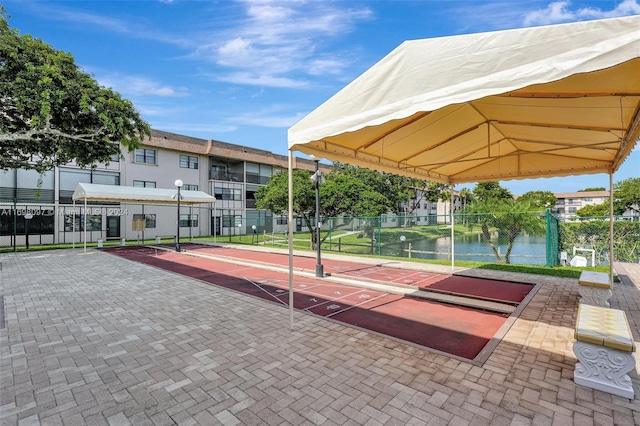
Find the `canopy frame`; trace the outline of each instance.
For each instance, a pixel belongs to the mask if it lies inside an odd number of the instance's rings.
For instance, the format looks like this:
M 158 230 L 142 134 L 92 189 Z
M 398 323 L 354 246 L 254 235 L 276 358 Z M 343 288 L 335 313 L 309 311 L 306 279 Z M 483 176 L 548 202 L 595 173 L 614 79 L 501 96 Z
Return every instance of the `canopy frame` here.
M 85 220 L 83 224 L 84 232 L 84 251 L 86 254 L 87 244 L 87 202 L 116 202 L 134 204 L 151 204 L 178 205 L 177 190 L 172 189 L 137 187 L 83 183 L 78 183 L 72 196 L 73 204 L 73 240 L 72 247 L 75 248 L 75 204 L 77 200 L 84 200 L 84 207 L 83 212 Z M 196 204 L 215 204 L 216 198 L 202 191 L 196 191 L 182 190 L 180 193 L 180 204 L 185 204 L 191 207 Z
M 613 280 L 613 176 L 636 145 L 640 136 L 640 16 L 618 18 L 419 40 L 406 41 L 289 129 L 288 150 L 366 168 L 451 185 L 476 182 L 607 173 L 610 181 L 610 280 Z M 293 292 L 293 269 L 290 262 L 290 288 Z M 290 254 L 293 228 L 289 227 Z

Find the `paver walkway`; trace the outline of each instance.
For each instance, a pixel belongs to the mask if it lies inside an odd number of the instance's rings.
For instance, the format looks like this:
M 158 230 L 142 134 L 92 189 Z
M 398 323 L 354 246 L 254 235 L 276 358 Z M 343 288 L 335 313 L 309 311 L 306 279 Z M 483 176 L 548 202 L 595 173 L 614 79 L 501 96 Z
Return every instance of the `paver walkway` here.
M 359 330 L 296 312 L 294 330 L 290 329 L 286 308 L 274 309 L 273 304 L 95 250 L 87 251 L 56 251 L 0 255 L 0 294 L 4 299 L 5 322 L 0 331 L 0 423 L 4 425 L 147 425 L 322 424 L 326 425 L 535 424 L 640 424 L 640 380 L 636 371 L 632 375 L 636 398 L 629 400 L 573 384 L 575 359 L 571 347 L 578 296 L 577 280 L 535 277 L 543 285 L 483 366 L 475 366 Z M 612 307 L 626 309 L 636 341 L 640 338 L 640 265 L 624 264 L 624 281 L 613 288 Z M 479 276 L 495 272 L 465 271 Z

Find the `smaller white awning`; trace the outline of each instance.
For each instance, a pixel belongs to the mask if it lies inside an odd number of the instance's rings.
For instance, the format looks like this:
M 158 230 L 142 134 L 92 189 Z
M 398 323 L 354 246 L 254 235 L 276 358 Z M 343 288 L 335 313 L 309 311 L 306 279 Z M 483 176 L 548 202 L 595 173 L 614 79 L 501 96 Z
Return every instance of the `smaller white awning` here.
M 95 202 L 114 202 L 148 204 L 177 204 L 177 188 L 168 189 L 160 188 L 135 187 L 79 183 L 76 188 L 72 197 L 74 201 L 83 200 Z M 216 198 L 202 191 L 180 190 L 181 198 L 180 203 L 186 205 L 210 203 L 214 203 Z

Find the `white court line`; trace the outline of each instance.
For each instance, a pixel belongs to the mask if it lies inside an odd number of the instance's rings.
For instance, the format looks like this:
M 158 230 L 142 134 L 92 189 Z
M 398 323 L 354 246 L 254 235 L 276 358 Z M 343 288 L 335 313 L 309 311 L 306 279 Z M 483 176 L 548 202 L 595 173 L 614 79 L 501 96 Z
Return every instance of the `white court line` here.
M 281 303 L 285 305 L 287 304 L 281 300 L 276 296 L 275 296 L 267 291 L 258 284 L 245 277 L 242 278 L 244 279 L 252 284 Z
M 343 312 L 345 312 L 349 310 L 357 307 L 366 303 L 377 300 L 378 299 L 384 297 L 388 295 L 388 293 L 384 293 L 380 295 L 371 299 L 364 301 L 355 305 L 349 306 L 346 308 L 339 311 L 334 312 L 324 317 L 328 318 Z
M 307 310 L 322 306 L 331 303 L 337 302 L 350 296 L 365 292 L 378 292 L 374 290 L 360 289 L 356 291 L 348 294 L 342 295 L 337 298 L 321 294 L 314 294 L 312 295 L 328 299 L 324 302 L 305 308 Z M 389 293 L 384 293 L 381 295 L 386 295 Z M 375 298 L 369 300 L 374 300 L 381 296 Z
M 417 275 L 423 274 L 425 272 L 420 271 L 401 277 L 396 278 L 398 279 L 391 280 L 391 282 L 399 282 L 399 283 L 403 280 L 404 280 L 408 279 Z M 435 275 L 425 279 L 420 279 L 412 282 L 413 285 L 416 285 L 421 282 L 427 281 L 433 278 L 444 275 L 442 274 L 437 274 Z

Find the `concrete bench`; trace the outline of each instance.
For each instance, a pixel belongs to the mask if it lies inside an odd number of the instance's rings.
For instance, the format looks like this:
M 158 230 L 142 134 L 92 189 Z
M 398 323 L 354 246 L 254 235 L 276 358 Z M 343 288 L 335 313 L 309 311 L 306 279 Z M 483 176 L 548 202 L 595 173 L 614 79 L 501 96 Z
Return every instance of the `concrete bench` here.
M 573 350 L 579 362 L 575 365 L 574 376 L 574 383 L 631 399 L 635 398 L 631 380 L 627 373 L 635 369 L 635 358 L 633 354 L 636 349 L 631 330 L 624 311 L 583 304 L 579 304 L 574 336 L 576 340 L 573 346 Z
M 608 301 L 612 294 L 612 285 L 609 274 L 601 272 L 587 271 L 582 271 L 578 280 L 579 286 L 579 293 L 581 296 L 579 303 L 597 306 L 606 307 L 608 308 L 610 305 Z
M 156 244 L 160 244 L 161 243 L 161 239 L 165 239 L 170 238 L 174 240 L 174 243 L 176 239 L 176 235 L 158 235 L 155 237 L 156 243 Z

